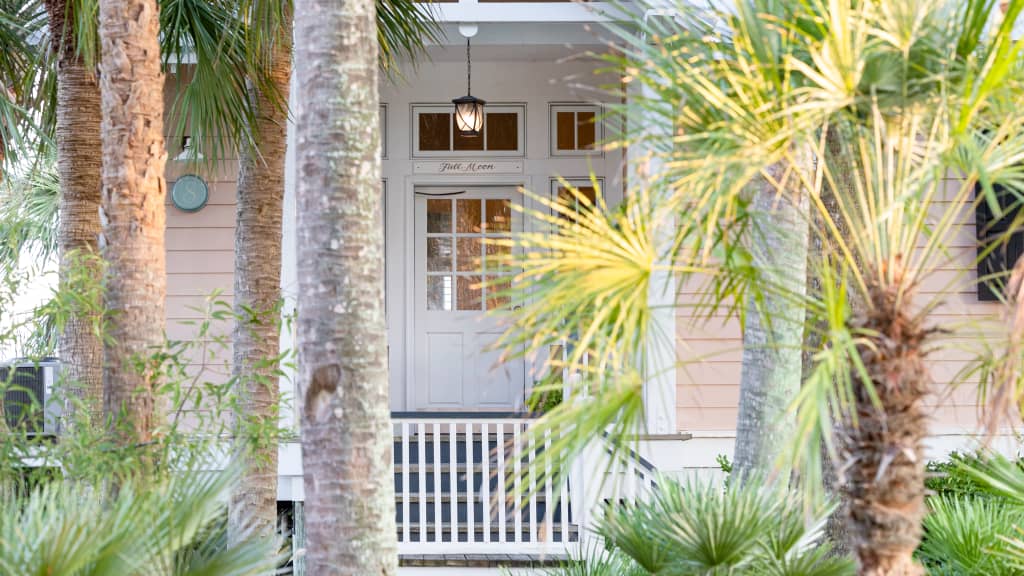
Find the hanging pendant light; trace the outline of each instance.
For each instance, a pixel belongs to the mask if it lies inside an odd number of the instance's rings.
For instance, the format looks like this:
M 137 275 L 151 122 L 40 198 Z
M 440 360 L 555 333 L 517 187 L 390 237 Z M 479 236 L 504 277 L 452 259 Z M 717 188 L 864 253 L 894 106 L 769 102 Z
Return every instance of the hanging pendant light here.
M 464 137 L 479 137 L 482 133 L 484 121 L 484 109 L 485 101 L 471 95 L 471 63 L 470 38 L 467 36 L 467 95 L 453 100 L 455 107 L 455 113 L 456 127 L 460 135 Z

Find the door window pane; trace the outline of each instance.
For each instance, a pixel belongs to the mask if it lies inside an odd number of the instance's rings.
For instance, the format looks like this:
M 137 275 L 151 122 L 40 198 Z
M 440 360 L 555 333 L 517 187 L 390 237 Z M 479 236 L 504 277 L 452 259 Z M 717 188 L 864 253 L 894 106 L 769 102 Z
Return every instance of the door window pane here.
M 451 200 L 441 199 L 427 199 L 427 233 L 450 233 L 452 229 L 452 204 Z
M 473 311 L 482 309 L 481 292 L 481 276 L 457 276 L 457 309 L 463 311 Z
M 494 244 L 493 241 L 489 241 L 486 246 L 486 271 L 491 272 L 495 272 L 502 268 L 510 265 L 509 258 L 511 254 L 511 246 L 505 245 Z M 508 238 L 503 238 L 502 241 L 508 241 Z
M 487 310 L 507 309 L 510 303 L 510 297 L 508 293 L 511 287 L 510 281 L 501 277 L 496 277 L 490 276 L 488 280 L 486 288 L 487 292 Z
M 486 134 L 487 150 L 494 151 L 516 151 L 518 147 L 518 113 L 486 113 Z
M 480 233 L 481 229 L 481 200 L 477 199 L 459 199 L 457 202 L 457 220 L 456 233 Z
M 482 247 L 480 238 L 459 238 L 457 241 L 457 271 L 462 272 L 477 272 L 481 270 L 482 266 Z
M 452 242 L 451 238 L 443 237 L 445 238 L 427 238 L 427 270 L 433 272 L 446 272 L 452 270 Z
M 419 118 L 419 149 L 425 151 L 446 151 L 451 149 L 451 127 L 452 115 L 448 113 L 420 113 Z
M 452 308 L 452 276 L 427 276 L 427 310 L 433 310 L 450 311 Z
M 511 200 L 503 199 L 501 200 L 486 200 L 486 211 L 485 230 L 489 233 L 498 233 L 511 231 Z

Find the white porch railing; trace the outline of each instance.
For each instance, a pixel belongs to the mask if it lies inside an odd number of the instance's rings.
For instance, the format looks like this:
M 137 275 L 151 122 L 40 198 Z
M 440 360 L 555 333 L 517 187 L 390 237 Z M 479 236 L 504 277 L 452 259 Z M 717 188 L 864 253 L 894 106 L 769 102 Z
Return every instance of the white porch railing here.
M 527 487 L 538 479 L 530 464 L 540 460 L 542 466 L 551 466 L 543 457 L 555 439 L 551 434 L 537 441 L 528 433 L 535 420 L 524 415 L 399 413 L 393 414 L 396 511 L 400 554 L 549 554 L 573 551 L 588 534 L 587 529 L 599 508 L 614 502 L 632 501 L 653 488 L 653 467 L 631 453 L 610 468 L 607 443 L 598 439 L 572 467 L 567 481 L 557 485 L 550 479 L 550 468 L 544 468 L 543 481 L 532 493 Z M 598 472 L 611 469 L 611 476 L 602 481 Z

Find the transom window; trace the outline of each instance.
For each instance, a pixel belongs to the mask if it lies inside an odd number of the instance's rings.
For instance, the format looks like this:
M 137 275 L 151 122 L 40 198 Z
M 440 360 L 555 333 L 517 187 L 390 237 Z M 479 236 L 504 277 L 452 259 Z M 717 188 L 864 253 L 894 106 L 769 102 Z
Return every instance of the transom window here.
M 597 195 L 598 187 L 604 189 L 603 179 L 597 179 L 597 186 L 596 188 L 593 181 L 588 178 L 581 178 L 577 179 L 569 179 L 563 180 L 551 179 L 551 192 L 553 200 L 560 199 L 574 206 L 577 214 L 582 210 L 582 203 L 580 197 L 585 198 L 593 206 L 597 204 Z M 566 184 L 577 190 L 578 194 L 574 195 Z
M 427 200 L 426 255 L 427 309 L 445 311 L 482 311 L 508 307 L 509 301 L 506 292 L 511 285 L 504 278 L 499 259 L 510 254 L 510 247 L 486 244 L 485 239 L 507 239 L 511 233 L 511 203 L 510 199 L 452 198 L 432 198 Z
M 484 123 L 481 137 L 463 137 L 456 128 L 452 104 L 447 105 L 413 105 L 412 111 L 413 157 L 448 156 L 455 154 L 470 154 L 476 156 L 523 156 L 525 149 L 524 143 L 525 109 L 524 105 L 486 105 Z
M 597 144 L 604 137 L 600 117 L 600 107 L 593 105 L 551 104 L 551 110 L 550 127 L 551 131 L 551 156 L 574 156 L 596 154 L 600 154 Z

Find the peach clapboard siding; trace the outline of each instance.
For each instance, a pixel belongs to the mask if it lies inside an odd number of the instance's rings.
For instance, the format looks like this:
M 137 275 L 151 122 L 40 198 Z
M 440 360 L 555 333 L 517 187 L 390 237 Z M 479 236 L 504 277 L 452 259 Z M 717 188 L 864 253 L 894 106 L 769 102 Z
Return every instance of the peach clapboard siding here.
M 174 159 L 181 151 L 182 141 L 169 135 L 167 139 L 168 159 L 166 171 L 168 191 L 166 207 L 167 229 L 165 236 L 167 264 L 166 332 L 170 340 L 193 340 L 198 330 L 197 325 L 204 320 L 209 296 L 219 291 L 219 298 L 230 303 L 233 286 L 233 262 L 237 159 L 232 152 L 215 166 L 178 161 Z M 220 383 L 230 376 L 230 323 L 222 322 L 211 326 L 209 337 L 185 353 L 189 375 L 201 374 L 201 380 Z M 198 174 L 208 183 L 209 198 L 206 206 L 198 212 L 186 213 L 173 206 L 170 192 L 176 180 L 184 174 Z M 169 76 L 165 84 L 165 105 L 169 106 L 175 91 L 181 88 L 177 77 Z M 188 81 L 189 66 L 181 67 L 184 76 L 181 81 Z M 176 124 L 171 118 L 165 125 L 169 133 Z
M 677 369 L 677 428 L 688 431 L 730 431 L 735 429 L 742 355 L 742 338 L 737 321 L 714 318 L 707 322 L 695 322 L 691 308 L 698 301 L 699 280 L 679 286 L 677 301 L 679 305 L 676 315 L 677 349 L 680 365 Z M 975 267 L 976 239 L 973 213 L 967 208 L 960 216 L 960 222 L 951 237 L 944 260 L 937 270 L 923 281 L 919 291 L 923 298 L 946 291 L 944 301 L 931 315 L 933 324 L 942 325 L 988 318 L 999 310 L 999 305 L 977 300 Z M 976 387 L 969 383 L 951 391 L 947 384 L 964 366 L 968 355 L 962 350 L 952 349 L 930 356 L 930 369 L 936 384 L 936 393 L 928 401 L 934 407 L 932 431 L 971 430 L 977 427 L 978 404 Z M 962 181 L 950 177 L 945 184 L 944 197 L 948 202 Z M 933 207 L 933 217 L 947 207 Z M 979 324 L 977 331 L 980 336 L 985 333 L 985 326 Z

